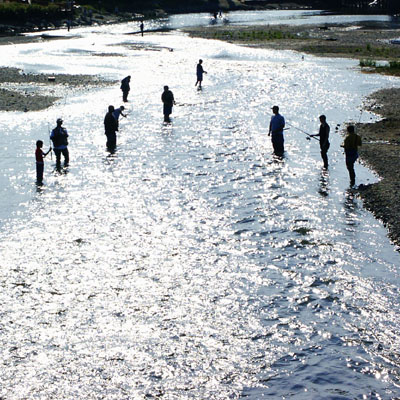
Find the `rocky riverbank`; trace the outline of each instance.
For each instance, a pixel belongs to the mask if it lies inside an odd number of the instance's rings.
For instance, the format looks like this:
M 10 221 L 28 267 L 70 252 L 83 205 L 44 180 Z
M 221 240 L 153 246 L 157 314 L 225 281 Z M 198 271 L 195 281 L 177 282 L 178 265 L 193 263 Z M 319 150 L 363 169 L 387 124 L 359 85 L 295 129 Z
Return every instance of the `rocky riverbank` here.
M 361 160 L 377 173 L 382 178 L 378 183 L 365 187 L 359 192 L 366 208 L 373 212 L 376 217 L 382 220 L 389 230 L 389 236 L 400 247 L 400 177 L 399 173 L 400 167 L 400 117 L 399 113 L 400 105 L 400 89 L 394 88 L 377 91 L 369 97 L 367 109 L 383 117 L 381 121 L 375 123 L 357 124 L 357 130 L 364 142 L 360 150 Z
M 35 111 L 44 109 L 49 107 L 61 97 L 59 94 L 65 94 L 66 90 L 74 88 L 85 88 L 85 89 L 113 84 L 113 81 L 106 81 L 96 76 L 86 75 L 76 75 L 58 74 L 54 75 L 38 74 L 27 74 L 20 70 L 15 68 L 0 68 L 0 111 Z

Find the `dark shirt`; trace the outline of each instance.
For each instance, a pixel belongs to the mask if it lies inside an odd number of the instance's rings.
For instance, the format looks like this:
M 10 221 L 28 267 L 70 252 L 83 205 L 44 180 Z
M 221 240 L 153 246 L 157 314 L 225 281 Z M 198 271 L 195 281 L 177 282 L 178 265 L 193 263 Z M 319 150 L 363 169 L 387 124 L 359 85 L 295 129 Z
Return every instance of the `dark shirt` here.
M 105 133 L 115 133 L 118 129 L 118 123 L 114 117 L 112 112 L 108 112 L 105 117 L 104 119 Z
M 321 123 L 319 131 L 319 133 L 315 136 L 319 136 L 320 138 L 320 147 L 323 148 L 329 145 L 329 140 L 330 126 L 326 123 Z
M 204 71 L 204 70 L 201 64 L 199 62 L 197 65 L 197 77 L 202 78 Z
M 57 127 L 53 129 L 51 133 L 50 138 L 53 142 L 53 148 L 59 150 L 66 149 L 68 145 L 68 134 L 66 129 L 60 126 L 57 126 Z
M 352 134 L 348 134 L 345 139 L 344 142 L 343 146 L 346 152 L 347 151 L 356 151 L 358 150 L 358 146 L 360 146 L 362 145 L 361 138 L 360 136 L 354 133 Z
M 162 101 L 165 105 L 170 106 L 172 107 L 174 102 L 174 97 L 172 91 L 168 90 L 163 92 L 161 97 Z
M 121 81 L 121 89 L 124 91 L 130 91 L 130 86 L 129 81 L 130 83 L 130 78 L 126 77 Z

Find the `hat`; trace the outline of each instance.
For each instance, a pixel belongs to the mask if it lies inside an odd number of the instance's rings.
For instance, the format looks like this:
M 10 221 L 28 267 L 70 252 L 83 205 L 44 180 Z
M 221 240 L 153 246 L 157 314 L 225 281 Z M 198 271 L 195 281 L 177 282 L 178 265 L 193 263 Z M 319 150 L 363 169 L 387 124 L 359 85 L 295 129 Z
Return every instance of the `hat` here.
M 274 106 L 270 108 L 272 109 L 278 109 L 279 111 L 279 106 L 274 105 Z
M 60 118 L 58 118 L 56 122 L 58 124 L 59 123 L 63 123 L 63 120 Z

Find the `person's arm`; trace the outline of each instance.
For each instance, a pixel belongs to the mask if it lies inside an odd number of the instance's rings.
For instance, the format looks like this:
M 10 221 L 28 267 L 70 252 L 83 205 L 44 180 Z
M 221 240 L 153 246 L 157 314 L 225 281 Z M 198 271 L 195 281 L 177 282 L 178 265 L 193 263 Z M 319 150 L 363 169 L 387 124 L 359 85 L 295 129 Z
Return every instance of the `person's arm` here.
M 50 146 L 48 151 L 45 153 L 43 153 L 43 157 L 45 157 L 51 152 L 52 148 L 51 146 Z
M 269 131 L 268 136 L 270 136 L 272 131 L 272 121 L 271 119 L 269 126 Z

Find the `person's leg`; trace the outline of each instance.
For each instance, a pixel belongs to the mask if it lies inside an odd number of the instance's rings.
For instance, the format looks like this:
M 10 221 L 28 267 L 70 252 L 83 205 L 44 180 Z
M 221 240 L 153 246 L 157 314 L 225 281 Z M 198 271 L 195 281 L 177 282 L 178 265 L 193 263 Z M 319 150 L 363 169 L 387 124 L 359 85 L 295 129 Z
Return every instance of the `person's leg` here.
M 41 184 L 43 180 L 44 164 L 42 163 L 36 163 L 36 167 L 37 183 L 40 184 Z
M 282 156 L 284 152 L 284 142 L 283 135 L 276 135 L 272 137 L 272 142 L 274 150 L 274 153 L 279 156 Z
M 324 164 L 324 168 L 328 168 L 328 163 L 327 150 L 325 150 L 321 149 L 321 156 L 323 160 Z
M 69 153 L 68 148 L 62 150 L 62 153 L 64 157 L 64 165 L 67 166 L 68 166 L 69 162 Z
M 61 163 L 61 150 L 57 149 L 54 149 L 54 152 L 56 156 L 56 166 L 59 167 Z
M 355 178 L 354 163 L 355 161 L 346 158 L 346 166 L 349 172 L 350 182 L 351 185 L 354 185 L 355 183 Z

